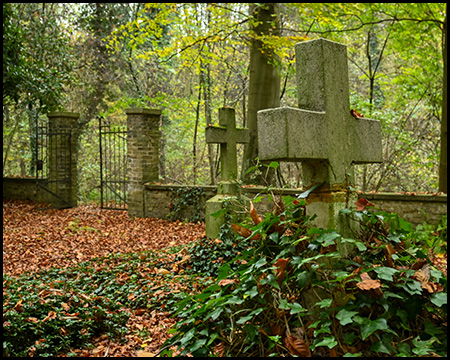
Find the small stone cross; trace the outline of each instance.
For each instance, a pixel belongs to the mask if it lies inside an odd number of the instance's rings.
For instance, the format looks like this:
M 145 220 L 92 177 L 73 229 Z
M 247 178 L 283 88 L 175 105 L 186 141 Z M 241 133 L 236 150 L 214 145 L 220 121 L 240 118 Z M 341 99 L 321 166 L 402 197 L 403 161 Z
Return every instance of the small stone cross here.
M 299 108 L 285 107 L 258 111 L 258 128 L 259 156 L 260 160 L 302 161 L 303 186 L 307 188 L 318 183 L 325 182 L 331 189 L 346 188 L 346 184 L 353 182 L 353 165 L 357 164 L 382 162 L 381 127 L 379 121 L 363 118 L 355 118 L 350 115 L 347 51 L 346 46 L 329 40 L 319 39 L 295 44 L 298 99 Z
M 231 108 L 219 108 L 219 126 L 209 125 L 205 130 L 206 143 L 220 143 L 221 179 L 218 185 L 217 195 L 207 201 L 205 205 L 205 233 L 208 238 L 217 239 L 220 235 L 221 226 L 225 223 L 225 218 L 223 214 L 219 216 L 211 216 L 223 209 L 224 202 L 225 198 L 232 199 L 237 199 L 238 188 L 236 181 L 238 177 L 237 164 L 237 152 L 236 145 L 239 143 L 249 143 L 249 129 L 236 128 L 235 110 Z M 242 201 L 249 201 L 244 196 L 240 196 Z M 234 221 L 240 221 L 236 217 Z
M 222 181 L 236 180 L 238 175 L 237 164 L 237 152 L 236 145 L 239 143 L 249 143 L 249 130 L 242 128 L 236 128 L 235 110 L 231 108 L 219 108 L 219 126 L 210 125 L 205 130 L 206 143 L 220 143 L 221 177 Z

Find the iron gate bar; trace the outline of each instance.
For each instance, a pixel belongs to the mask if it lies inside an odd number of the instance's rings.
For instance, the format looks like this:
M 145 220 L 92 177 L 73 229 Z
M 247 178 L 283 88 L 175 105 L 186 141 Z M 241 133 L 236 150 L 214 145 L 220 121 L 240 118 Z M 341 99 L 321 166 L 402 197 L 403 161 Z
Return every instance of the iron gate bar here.
M 105 124 L 105 118 L 98 115 L 99 125 L 100 164 L 100 183 L 101 193 L 100 197 L 102 209 L 127 210 L 127 185 L 128 181 L 126 180 L 127 162 L 126 152 L 127 130 L 125 125 L 112 125 L 111 123 Z M 116 206 L 118 203 L 120 207 Z
M 45 210 L 53 208 L 63 209 L 61 208 L 73 207 L 66 195 L 70 194 L 72 184 L 70 171 L 72 158 L 71 147 L 71 130 L 67 130 L 60 129 L 50 132 L 48 126 L 40 126 L 36 118 L 36 137 L 35 160 L 36 190 L 37 210 Z M 65 166 L 61 167 L 61 163 L 65 163 Z M 54 179 L 48 179 L 51 175 Z M 63 168 L 64 173 L 60 172 Z
M 126 202 L 126 199 L 120 194 L 115 191 L 112 187 L 108 185 L 108 182 L 115 183 L 128 183 L 125 181 L 104 181 L 104 185 L 109 188 L 110 191 L 112 192 L 119 198 L 124 202 Z

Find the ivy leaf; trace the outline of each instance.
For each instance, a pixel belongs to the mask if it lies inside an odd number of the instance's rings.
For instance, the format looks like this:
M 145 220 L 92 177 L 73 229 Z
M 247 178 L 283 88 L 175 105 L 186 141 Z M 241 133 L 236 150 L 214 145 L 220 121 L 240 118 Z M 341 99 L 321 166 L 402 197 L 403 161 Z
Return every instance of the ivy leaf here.
M 258 308 L 254 310 L 250 313 L 250 314 L 239 319 L 236 323 L 239 324 L 243 324 L 248 321 L 252 319 L 252 318 L 260 313 L 265 309 L 261 308 Z
M 336 232 L 330 232 L 332 233 L 327 233 L 323 234 L 317 238 L 317 242 L 322 243 L 320 244 L 324 247 L 330 246 L 328 245 L 333 245 L 335 244 L 334 240 L 341 237 L 341 235 Z
M 372 351 L 379 352 L 391 355 L 395 352 L 395 348 L 391 345 L 392 340 L 392 336 L 388 334 L 383 334 L 382 336 L 382 340 L 377 342 L 373 344 L 370 348 Z
M 266 276 L 267 277 L 260 280 L 260 284 L 263 285 L 268 284 L 278 289 L 280 289 L 280 287 L 277 281 L 277 277 L 273 274 L 269 274 Z
M 197 350 L 201 348 L 203 346 L 204 346 L 207 341 L 207 339 L 201 339 L 197 341 L 196 342 L 190 349 L 191 354 L 192 353 Z
M 345 309 L 341 309 L 336 315 L 336 317 L 340 322 L 342 326 L 353 322 L 353 319 L 352 319 L 354 315 L 358 314 L 358 312 L 356 311 L 349 311 Z
M 325 299 L 321 301 L 315 304 L 318 305 L 319 305 L 321 309 L 322 308 L 326 308 L 330 307 L 332 303 L 332 299 Z
M 447 304 L 447 293 L 441 292 L 440 293 L 434 294 L 431 296 L 430 297 L 431 302 L 437 306 L 440 307 L 445 304 Z
M 304 308 L 299 304 L 295 302 L 296 303 L 290 304 L 288 304 L 289 308 L 291 308 L 290 314 L 291 313 L 293 315 L 298 313 L 307 311 L 308 310 Z
M 382 318 L 379 318 L 375 320 L 371 321 L 370 319 L 364 318 L 360 326 L 361 328 L 361 332 L 362 340 L 366 339 L 377 330 L 384 330 L 388 332 L 392 332 L 395 334 L 392 330 L 388 327 L 386 319 Z
M 375 267 L 374 270 L 378 275 L 378 278 L 381 279 L 389 281 L 393 281 L 393 275 L 398 272 L 398 270 L 388 267 L 378 266 L 380 267 Z
M 218 272 L 218 276 L 217 281 L 219 281 L 225 279 L 227 277 L 228 273 L 231 269 L 230 265 L 226 263 L 227 264 L 225 264 L 219 268 Z
M 314 348 L 316 348 L 320 346 L 326 346 L 331 349 L 335 347 L 338 343 L 335 339 L 335 337 L 333 336 L 327 336 L 329 337 L 324 337 L 324 339 L 323 340 L 316 344 L 314 344 Z
M 280 299 L 279 306 L 279 308 L 285 310 L 289 309 L 289 305 L 286 299 Z
M 219 317 L 222 312 L 223 312 L 224 308 L 220 307 L 217 307 L 215 310 L 208 315 L 206 317 L 207 320 L 209 317 L 214 321 Z

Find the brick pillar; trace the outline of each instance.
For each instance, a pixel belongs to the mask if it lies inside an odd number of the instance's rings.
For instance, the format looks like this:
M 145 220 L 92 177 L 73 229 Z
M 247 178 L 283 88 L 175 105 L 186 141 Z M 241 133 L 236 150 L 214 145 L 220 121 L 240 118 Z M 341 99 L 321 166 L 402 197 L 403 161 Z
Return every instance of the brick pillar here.
M 65 112 L 52 112 L 47 115 L 49 122 L 48 128 L 49 136 L 49 155 L 48 163 L 49 161 L 48 189 L 58 196 L 49 196 L 49 200 L 52 207 L 58 208 L 77 207 L 77 196 L 78 184 L 77 171 L 78 149 L 78 137 L 79 133 L 78 126 L 79 113 Z
M 128 174 L 128 192 L 127 196 L 128 202 L 128 211 L 130 216 L 141 217 L 145 217 L 144 190 L 144 183 L 159 180 L 159 129 L 161 110 L 154 109 L 134 108 L 126 110 L 127 118 L 127 126 L 128 134 L 127 138 Z

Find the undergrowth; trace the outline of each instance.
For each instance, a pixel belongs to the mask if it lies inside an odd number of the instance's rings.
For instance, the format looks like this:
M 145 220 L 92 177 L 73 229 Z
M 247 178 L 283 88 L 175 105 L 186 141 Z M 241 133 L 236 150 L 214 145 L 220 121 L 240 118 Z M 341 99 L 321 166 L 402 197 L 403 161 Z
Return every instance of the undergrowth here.
M 306 227 L 311 218 L 305 215 L 304 203 L 286 197 L 284 210 L 276 214 L 269 213 L 263 221 L 254 211 L 250 214 L 256 225 L 250 228 L 234 224 L 234 229 L 243 236 L 223 240 L 227 248 L 240 247 L 233 259 L 222 259 L 222 265 L 218 268 L 215 281 L 200 293 L 189 295 L 178 303 L 176 316 L 182 319 L 169 331 L 174 335 L 166 341 L 163 354 L 171 356 L 175 347 L 182 355 L 207 356 L 381 356 L 428 356 L 436 354 L 446 357 L 447 351 L 446 331 L 447 311 L 447 275 L 433 265 L 427 254 L 430 249 L 442 252 L 446 237 L 442 228 L 440 233 L 423 228 L 417 230 L 396 215 L 379 212 L 346 210 L 340 215 L 352 217 L 360 223 L 360 232 L 353 238 L 345 238 L 334 231 Z M 205 249 L 196 259 L 197 272 L 203 266 L 207 273 L 212 272 L 210 255 L 217 251 L 213 244 L 206 246 L 200 244 L 196 250 Z M 353 247 L 351 255 L 344 257 L 336 250 L 343 244 Z M 430 234 L 434 234 L 434 240 L 430 240 Z
M 360 231 L 353 239 L 343 238 L 338 232 L 306 227 L 311 219 L 305 215 L 303 203 L 286 198 L 283 212 L 270 213 L 255 226 L 234 225 L 234 229 L 247 236 L 237 236 L 228 224 L 223 227 L 220 239 L 211 240 L 203 239 L 184 247 L 171 248 L 168 253 L 152 252 L 112 255 L 64 269 L 54 269 L 13 277 L 3 274 L 3 356 L 75 356 L 71 349 L 93 347 L 93 339 L 103 333 L 112 339 L 124 340 L 130 309 L 164 310 L 181 320 L 169 331 L 174 335 L 164 344 L 162 355 L 173 355 L 175 347 L 184 355 L 267 356 L 271 355 L 330 356 L 446 356 L 447 274 L 432 263 L 428 256 L 430 252 L 439 255 L 447 251 L 446 216 L 438 226 L 424 224 L 414 230 L 411 225 L 393 214 L 346 210 L 344 215 L 354 217 L 360 224 Z M 342 258 L 336 250 L 343 242 L 355 247 L 352 255 Z M 163 275 L 154 269 L 168 269 Z M 253 212 L 251 219 L 259 219 Z
M 54 356 L 64 354 L 75 356 L 71 349 L 93 347 L 92 340 L 97 336 L 103 334 L 111 339 L 124 340 L 124 336 L 128 331 L 126 326 L 130 313 L 124 309 L 160 310 L 166 306 L 165 311 L 171 311 L 171 306 L 187 295 L 185 293 L 202 287 L 197 285 L 198 280 L 192 276 L 161 275 L 154 272 L 154 267 L 164 265 L 160 260 L 164 254 L 150 252 L 137 254 L 117 254 L 89 261 L 67 269 L 52 269 L 33 274 L 25 274 L 16 278 L 3 274 L 3 356 L 19 357 L 34 356 Z M 159 296 L 153 296 L 157 289 Z

